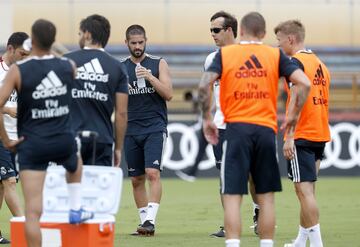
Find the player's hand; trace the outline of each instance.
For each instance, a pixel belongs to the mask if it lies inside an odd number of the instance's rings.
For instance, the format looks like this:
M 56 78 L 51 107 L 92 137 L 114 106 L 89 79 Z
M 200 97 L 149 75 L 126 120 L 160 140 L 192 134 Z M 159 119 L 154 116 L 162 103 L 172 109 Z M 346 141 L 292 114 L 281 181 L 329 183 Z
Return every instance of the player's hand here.
M 218 143 L 219 135 L 218 130 L 216 126 L 213 122 L 214 121 L 208 120 L 203 120 L 203 129 L 205 138 L 210 144 L 215 145 Z
M 7 114 L 12 117 L 15 118 L 17 117 L 17 107 L 4 107 L 4 113 Z
M 114 153 L 114 167 L 120 167 L 121 159 L 121 150 L 116 150 L 115 148 Z
M 287 138 L 284 143 L 283 149 L 283 153 L 284 157 L 288 160 L 292 160 L 295 156 L 293 155 L 295 155 L 295 151 L 294 140 L 293 138 Z
M 139 78 L 146 78 L 144 79 L 149 81 L 151 76 L 152 76 L 151 70 L 149 70 L 144 67 L 138 67 L 136 70 L 136 77 Z
M 3 141 L 3 144 L 6 149 L 10 150 L 10 151 L 15 153 L 16 151 L 16 146 L 24 140 L 24 137 L 21 137 L 17 140 L 12 140 L 8 139 L 7 141 Z

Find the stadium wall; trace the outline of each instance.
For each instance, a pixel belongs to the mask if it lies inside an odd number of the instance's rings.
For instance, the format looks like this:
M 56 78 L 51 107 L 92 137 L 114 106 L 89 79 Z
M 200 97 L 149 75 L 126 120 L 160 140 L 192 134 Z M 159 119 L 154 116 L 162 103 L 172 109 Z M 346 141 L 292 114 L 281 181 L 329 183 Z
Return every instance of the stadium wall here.
M 328 143 L 325 150 L 325 156 L 321 164 L 319 176 L 360 176 L 360 150 L 359 146 L 360 140 L 360 118 L 354 118 L 352 119 L 343 119 L 331 120 L 330 124 L 331 128 L 332 142 Z M 195 133 L 194 122 L 171 122 L 168 127 L 169 137 L 167 141 L 163 159 L 164 170 L 162 175 L 166 177 L 170 177 L 174 176 L 174 170 L 183 169 L 193 164 L 198 150 L 198 141 Z M 197 175 L 200 177 L 207 177 L 218 176 L 220 172 L 216 169 L 211 145 L 208 145 L 205 156 L 199 166 L 200 170 Z M 282 154 L 283 140 L 282 132 L 278 134 L 278 150 L 279 166 L 282 176 L 287 176 L 287 164 Z M 126 174 L 126 164 L 123 164 L 124 173 Z
M 275 44 L 275 39 L 272 30 L 279 22 L 292 18 L 300 19 L 305 25 L 307 29 L 307 43 L 313 45 L 340 46 L 360 46 L 360 40 L 360 16 L 360 0 L 305 0 L 301 1 L 293 0 L 286 1 L 278 0 L 173 0 L 105 0 L 101 1 L 91 0 L 0 0 L 0 8 L 2 12 L 2 22 L 0 34 L 0 39 L 3 43 L 12 31 L 29 31 L 33 21 L 39 18 L 45 18 L 54 22 L 58 29 L 57 41 L 67 44 L 77 44 L 78 25 L 81 19 L 88 15 L 95 13 L 101 14 L 109 18 L 112 25 L 112 32 L 110 43 L 116 44 L 123 43 L 126 26 L 136 23 L 144 25 L 148 32 L 149 42 L 157 44 L 211 44 L 212 40 L 209 31 L 209 18 L 215 11 L 224 10 L 234 14 L 239 18 L 249 11 L 260 11 L 267 20 L 267 29 L 268 35 L 264 42 Z

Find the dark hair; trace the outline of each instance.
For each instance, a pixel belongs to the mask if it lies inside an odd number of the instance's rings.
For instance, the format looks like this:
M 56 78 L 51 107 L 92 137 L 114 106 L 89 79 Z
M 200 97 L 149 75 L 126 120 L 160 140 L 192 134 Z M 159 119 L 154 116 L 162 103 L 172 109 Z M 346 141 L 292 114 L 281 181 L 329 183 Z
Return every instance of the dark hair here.
M 80 26 L 80 30 L 84 32 L 88 31 L 91 35 L 93 44 L 101 44 L 102 47 L 105 47 L 109 39 L 110 35 L 110 31 L 111 27 L 109 22 L 105 17 L 100 15 L 95 14 L 87 17 L 81 21 Z
M 126 40 L 129 40 L 130 39 L 130 35 L 144 35 L 144 36 L 146 40 L 146 33 L 144 27 L 140 26 L 142 25 L 135 24 L 130 26 L 129 26 L 126 31 Z
M 241 21 L 241 27 L 249 34 L 258 38 L 262 38 L 265 35 L 266 31 L 266 25 L 264 17 L 259 13 L 257 12 L 250 12 L 243 17 Z
M 298 20 L 288 20 L 277 25 L 274 29 L 275 34 L 276 34 L 279 32 L 285 33 L 283 34 L 287 35 L 294 35 L 298 43 L 299 42 L 303 42 L 305 39 L 305 29 L 302 23 Z
M 24 32 L 14 32 L 9 38 L 7 44 L 7 45 L 11 45 L 15 49 L 21 46 L 22 46 L 24 41 L 29 38 L 28 34 Z
M 220 12 L 216 12 L 210 19 L 210 21 L 212 21 L 218 18 L 223 17 L 224 19 L 223 27 L 226 28 L 231 27 L 233 32 L 234 38 L 236 38 L 237 37 L 238 23 L 236 18 L 232 15 L 224 11 L 218 11 Z
M 45 50 L 49 50 L 54 42 L 55 40 L 56 33 L 56 29 L 55 25 L 51 22 L 47 20 L 43 19 L 37 19 L 32 26 L 32 38 L 38 47 Z

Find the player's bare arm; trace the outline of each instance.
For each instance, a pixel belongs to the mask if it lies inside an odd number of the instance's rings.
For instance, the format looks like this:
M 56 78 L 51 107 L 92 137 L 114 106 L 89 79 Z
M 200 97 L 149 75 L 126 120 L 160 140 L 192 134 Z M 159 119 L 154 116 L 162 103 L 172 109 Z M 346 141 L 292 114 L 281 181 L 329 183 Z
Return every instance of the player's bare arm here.
M 283 154 L 286 159 L 290 160 L 294 158 L 295 149 L 294 142 L 295 127 L 291 127 L 293 128 L 289 128 L 287 133 L 285 141 L 283 147 Z M 295 100 L 296 96 L 296 92 L 295 92 L 297 88 L 292 86 L 290 89 L 290 95 L 289 108 L 294 108 Z
M 123 143 L 126 130 L 127 126 L 128 117 L 127 115 L 128 107 L 127 109 L 128 103 L 128 95 L 123 93 L 117 93 L 116 95 L 115 116 L 115 141 L 114 160 L 114 164 L 115 168 L 120 166 L 121 158 L 121 154 L 123 147 Z
M 146 80 L 150 82 L 160 96 L 162 96 L 166 101 L 170 101 L 172 99 L 173 95 L 173 90 L 172 86 L 170 73 L 169 68 L 167 62 L 163 59 L 161 59 L 159 65 L 159 79 L 152 75 L 150 71 L 145 68 L 141 68 L 139 72 L 139 77 L 143 76 Z
M 0 90 L 0 112 L 4 112 L 4 105 L 14 89 L 19 89 L 20 87 L 20 75 L 18 67 L 16 65 L 12 65 L 9 70 L 4 80 L 4 81 L 3 85 Z M 10 140 L 4 127 L 3 114 L 0 114 L 0 136 L 3 143 L 6 148 L 12 151 L 15 151 L 15 146 L 23 140 L 23 137 L 21 137 L 17 140 L 16 141 Z
M 308 78 L 301 69 L 297 69 L 291 74 L 289 78 L 292 83 L 294 84 L 292 88 L 293 88 L 294 92 L 293 99 L 294 100 L 292 104 L 289 104 L 288 113 L 287 119 L 286 119 L 284 123 L 281 127 L 282 131 L 284 129 L 286 134 L 291 134 L 290 130 L 291 131 L 294 131 L 298 119 L 302 108 L 307 98 L 310 91 L 310 82 Z
M 207 119 L 212 119 L 211 110 L 212 86 L 215 81 L 219 78 L 219 74 L 218 74 L 214 72 L 204 72 L 201 79 L 199 86 L 199 100 L 201 107 L 201 109 L 203 114 L 202 116 L 204 120 Z
M 216 126 L 213 122 L 212 119 L 211 109 L 212 103 L 211 105 L 212 93 L 212 86 L 215 81 L 219 78 L 219 74 L 218 74 L 214 72 L 204 72 L 200 82 L 199 89 L 199 101 L 201 106 L 203 121 L 203 129 L 206 140 L 211 144 L 215 145 L 218 141 L 218 130 Z

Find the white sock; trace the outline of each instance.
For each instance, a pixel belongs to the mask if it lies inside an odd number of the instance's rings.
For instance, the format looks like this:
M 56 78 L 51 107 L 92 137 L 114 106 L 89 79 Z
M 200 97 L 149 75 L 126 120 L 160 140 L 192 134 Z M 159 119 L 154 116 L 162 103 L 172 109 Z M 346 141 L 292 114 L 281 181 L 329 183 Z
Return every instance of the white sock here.
M 155 222 L 158 209 L 159 208 L 159 204 L 158 203 L 150 202 L 149 202 L 147 208 L 147 214 L 145 220 L 145 221 L 148 220 L 151 222 L 155 225 Z
M 260 247 L 273 247 L 273 240 L 271 239 L 261 239 L 260 242 Z
M 306 243 L 308 238 L 308 230 L 301 226 L 299 226 L 299 229 L 298 234 L 293 244 L 294 244 L 295 247 L 306 247 Z
M 138 208 L 138 211 L 140 219 L 141 224 L 143 224 L 145 221 L 145 219 L 147 215 L 147 207 L 141 207 L 143 208 Z
M 225 246 L 228 247 L 240 247 L 240 239 L 227 239 L 225 242 Z
M 260 209 L 259 205 L 253 202 L 253 216 L 255 216 L 255 209 Z
M 310 243 L 310 247 L 323 247 L 323 245 L 321 235 L 320 226 L 318 223 L 317 225 L 310 227 L 306 229 L 308 231 Z
M 81 183 L 69 183 L 67 184 L 69 199 L 69 205 L 70 209 L 75 210 L 79 210 L 81 207 Z

